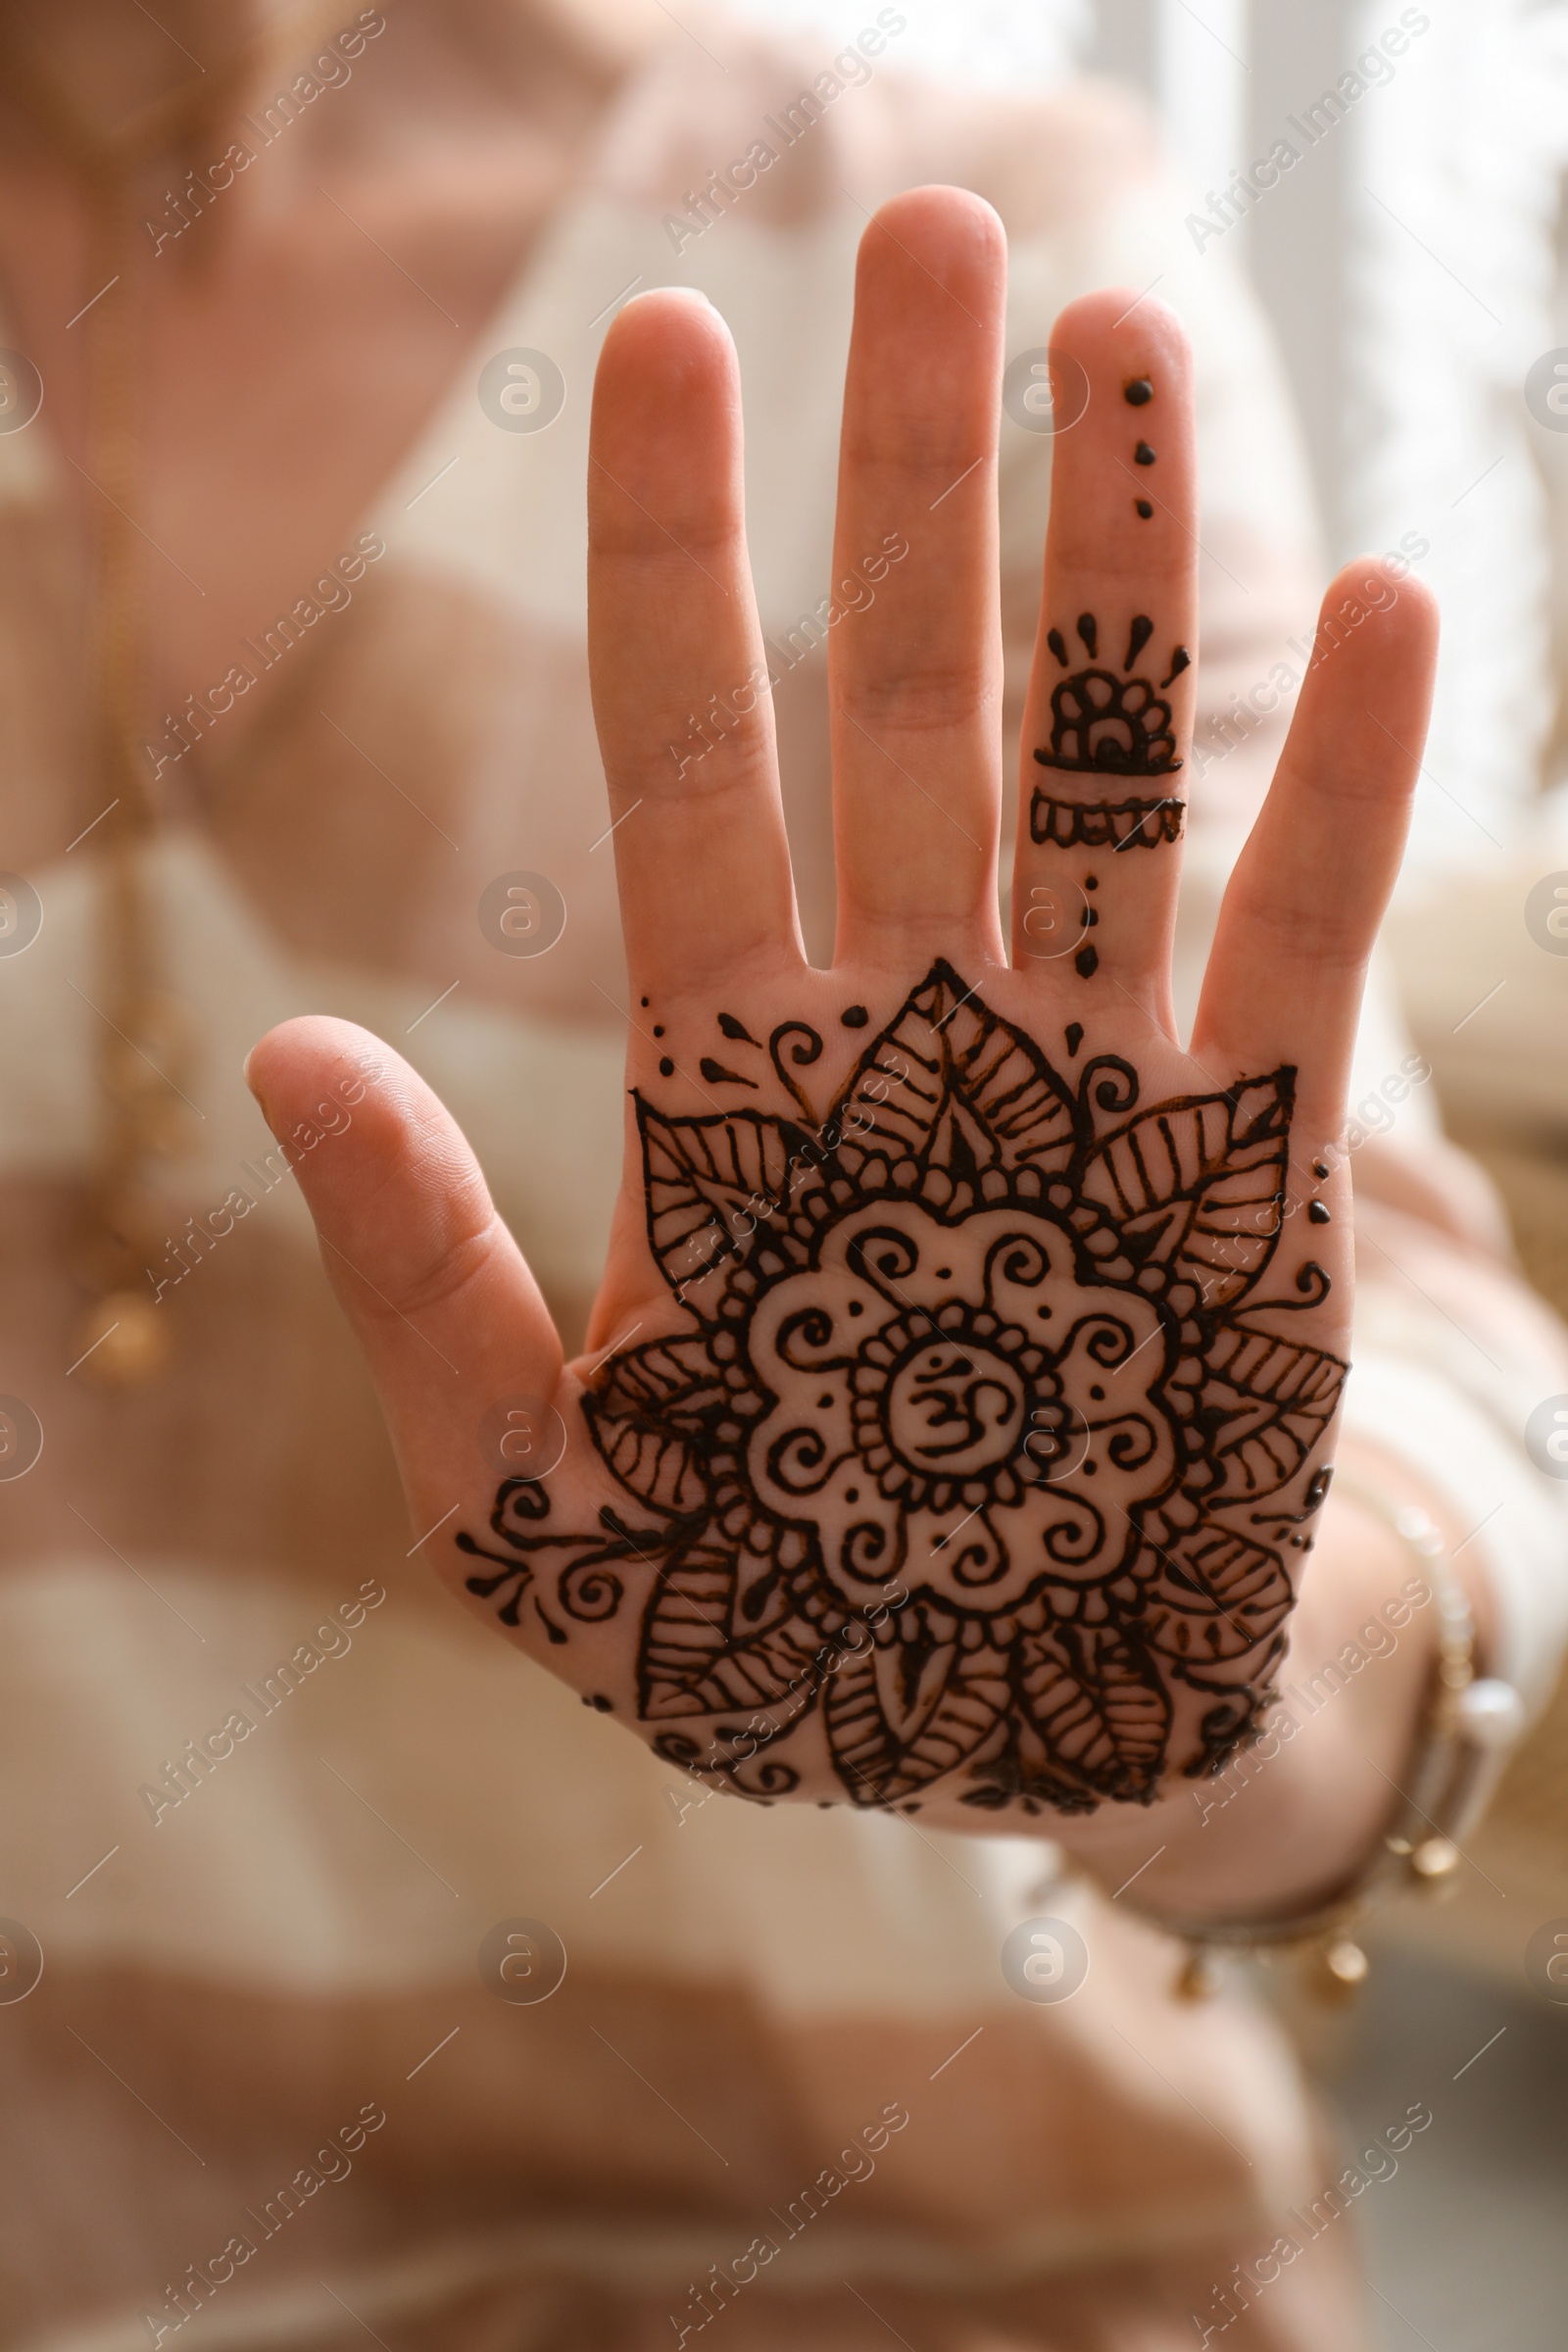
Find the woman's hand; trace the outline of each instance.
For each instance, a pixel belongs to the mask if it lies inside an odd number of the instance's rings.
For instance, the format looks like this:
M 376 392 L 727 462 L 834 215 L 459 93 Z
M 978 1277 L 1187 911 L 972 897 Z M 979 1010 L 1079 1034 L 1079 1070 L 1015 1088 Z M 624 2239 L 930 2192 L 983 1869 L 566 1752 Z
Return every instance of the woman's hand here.
M 1190 1051 L 1175 1042 L 1168 974 L 1192 725 L 1198 532 L 1190 360 L 1176 318 L 1152 301 L 1105 293 L 1074 304 L 1056 325 L 1057 379 L 1087 378 L 1088 411 L 1057 442 L 1040 631 L 1025 724 L 1009 965 L 998 921 L 1001 660 L 995 478 L 1004 270 L 1001 224 L 970 195 L 927 188 L 886 205 L 862 240 L 844 417 L 834 578 L 871 580 L 830 631 L 840 926 L 832 970 L 808 967 L 796 924 L 766 680 L 743 530 L 739 382 L 723 321 L 697 296 L 660 292 L 627 306 L 608 334 L 596 388 L 590 486 L 590 642 L 631 977 L 626 1175 L 587 1356 L 567 1366 L 540 1297 L 451 1119 L 396 1055 L 339 1021 L 290 1022 L 257 1047 L 249 1075 L 278 1138 L 305 1147 L 332 1088 L 356 1101 L 351 1125 L 297 1159 L 335 1286 L 365 1345 L 391 1422 L 416 1529 L 473 1604 L 664 1757 L 745 1793 L 926 1809 L 964 1828 L 1133 1799 L 1218 1765 L 1257 1722 L 1326 1487 L 1350 1321 L 1350 1214 L 1338 1136 L 1365 960 L 1397 864 L 1425 726 L 1436 629 L 1425 593 L 1367 563 L 1337 580 L 1277 778 L 1228 892 Z

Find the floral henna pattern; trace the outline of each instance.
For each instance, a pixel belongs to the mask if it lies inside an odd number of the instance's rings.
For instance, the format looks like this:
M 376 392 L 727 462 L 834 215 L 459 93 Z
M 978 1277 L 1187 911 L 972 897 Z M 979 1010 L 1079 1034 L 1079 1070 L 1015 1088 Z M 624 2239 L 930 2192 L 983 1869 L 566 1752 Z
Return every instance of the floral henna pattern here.
M 933 1783 L 960 1775 L 965 1803 L 1086 1811 L 1104 1798 L 1151 1802 L 1167 1771 L 1214 1771 L 1257 1720 L 1293 1595 L 1281 1548 L 1320 1505 L 1329 1473 L 1312 1462 L 1337 1406 L 1346 1367 L 1338 1357 L 1256 1327 L 1252 1315 L 1325 1296 L 1322 1269 L 1304 1269 L 1290 1303 L 1256 1297 L 1281 1230 L 1294 1074 L 1288 1067 L 1217 1094 L 1143 1105 L 1128 1063 L 1101 1055 L 1069 1079 L 940 961 L 864 1054 L 820 1128 L 754 1110 L 670 1118 L 638 1097 L 650 1244 L 687 1327 L 610 1360 L 582 1401 L 597 1450 L 628 1499 L 591 1534 L 554 1533 L 543 1486 L 508 1480 L 490 1521 L 501 1550 L 457 1539 L 496 1572 L 467 1580 L 514 1625 L 528 1604 L 553 1640 L 620 1608 L 626 1572 L 653 1572 L 638 1643 L 638 1710 L 660 1752 L 761 1798 L 789 1791 L 800 1776 L 775 1751 L 815 1714 L 845 1796 L 861 1805 L 914 1804 Z M 1179 1688 L 1199 1693 L 1179 1754 L 1170 1753 Z M 740 1764 L 765 1742 L 774 1753 L 746 1780 Z
M 1092 663 L 1065 676 L 1052 691 L 1052 744 L 1035 749 L 1035 760 L 1046 767 L 1149 778 L 1179 769 L 1172 709 L 1163 692 L 1192 664 L 1188 651 L 1179 645 L 1172 650 L 1169 672 L 1158 686 L 1143 675 L 1125 675 L 1099 664 L 1100 633 L 1094 613 L 1080 613 L 1075 628 Z M 1130 672 L 1152 633 L 1153 623 L 1141 613 L 1131 623 L 1122 672 Z M 1069 653 L 1061 631 L 1054 627 L 1047 632 L 1047 644 L 1063 670 L 1070 668 Z

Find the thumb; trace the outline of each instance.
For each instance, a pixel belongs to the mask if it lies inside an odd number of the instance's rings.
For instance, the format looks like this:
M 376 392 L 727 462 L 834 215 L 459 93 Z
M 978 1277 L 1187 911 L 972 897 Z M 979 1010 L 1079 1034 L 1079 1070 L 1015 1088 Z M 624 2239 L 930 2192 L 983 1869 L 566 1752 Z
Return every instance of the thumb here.
M 546 1423 L 562 1373 L 563 1349 L 538 1286 L 494 1205 L 470 1147 L 438 1098 L 393 1050 L 355 1023 L 311 1015 L 280 1024 L 256 1044 L 245 1065 L 246 1080 L 290 1162 L 314 1219 L 328 1279 L 365 1352 L 394 1442 L 411 1514 L 420 1529 L 445 1507 L 488 1495 L 509 1468 L 527 1471 L 526 1446 L 549 1445 Z M 510 1407 L 516 1408 L 506 1452 L 498 1451 Z

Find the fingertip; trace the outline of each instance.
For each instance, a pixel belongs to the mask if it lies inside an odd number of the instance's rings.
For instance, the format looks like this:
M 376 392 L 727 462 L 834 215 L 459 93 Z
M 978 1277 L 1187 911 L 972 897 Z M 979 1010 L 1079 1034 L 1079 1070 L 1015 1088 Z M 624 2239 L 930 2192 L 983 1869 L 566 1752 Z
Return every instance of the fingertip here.
M 474 1154 L 443 1102 L 406 1061 L 373 1033 L 333 1016 L 307 1015 L 277 1025 L 247 1055 L 246 1073 L 316 1227 L 328 1282 L 367 1352 L 412 1495 L 421 1491 L 450 1447 L 449 1412 L 466 1396 L 495 1397 L 511 1387 L 549 1393 L 560 1375 L 561 1348 L 533 1277 L 493 1204 Z
M 398 1054 L 370 1031 L 333 1016 L 306 1015 L 280 1024 L 258 1041 L 247 1059 L 247 1080 L 277 1142 L 281 1146 L 324 1245 L 357 1265 L 373 1267 L 372 1284 L 406 1310 L 411 1299 L 423 1297 L 490 1232 L 495 1219 L 485 1181 L 466 1140 L 438 1096 Z
M 728 339 L 728 330 L 719 312 L 704 290 L 691 286 L 663 286 L 645 289 L 626 300 L 608 326 L 601 350 L 601 365 L 606 355 L 617 355 L 626 344 L 641 348 L 651 338 L 657 346 L 672 332 L 710 333 Z
M 591 416 L 588 496 L 590 540 L 598 551 L 640 548 L 646 541 L 666 545 L 670 529 L 683 544 L 699 543 L 731 527 L 740 503 L 739 465 L 742 435 L 739 368 L 733 340 L 719 312 L 695 289 L 660 288 L 639 296 L 622 308 L 606 335 L 595 375 Z
M 994 207 L 972 190 L 945 183 L 929 183 L 894 194 L 875 209 L 859 243 L 862 256 L 879 235 L 890 237 L 907 250 L 918 248 L 927 261 L 946 247 L 957 255 L 972 251 L 989 261 L 1005 252 L 1005 227 Z
M 399 1060 L 379 1039 L 357 1024 L 332 1016 L 304 1014 L 275 1025 L 251 1047 L 242 1066 L 244 1081 L 276 1133 L 277 1118 L 285 1118 L 305 1096 L 335 1080 L 372 1068 L 384 1071 L 389 1058 Z
M 1088 366 L 1092 354 L 1107 365 L 1118 355 L 1147 366 L 1157 360 L 1177 369 L 1184 380 L 1191 368 L 1191 344 L 1179 313 L 1155 296 L 1127 288 L 1101 288 L 1072 300 L 1058 314 L 1052 330 L 1052 345 L 1069 350 Z
M 306 1014 L 277 1025 L 253 1046 L 245 1066 L 246 1080 L 272 1134 L 284 1148 L 316 1211 L 342 1192 L 348 1198 L 371 1167 L 464 1167 L 467 1149 L 440 1100 L 411 1066 L 371 1031 L 334 1016 Z M 351 1127 L 355 1137 L 349 1149 L 324 1157 L 314 1151 L 322 1134 L 346 1135 Z
M 871 217 L 858 244 L 856 274 L 857 344 L 903 329 L 915 317 L 934 360 L 950 350 L 973 367 L 972 330 L 994 345 L 998 365 L 1004 311 L 1007 238 L 1000 217 L 984 199 L 958 188 L 929 184 L 888 199 Z
M 1439 631 L 1438 601 L 1396 558 L 1363 556 L 1345 564 L 1330 582 L 1319 611 L 1311 656 L 1286 752 L 1288 764 L 1298 749 L 1315 765 L 1322 785 L 1326 768 L 1348 782 L 1354 778 L 1377 790 L 1413 791 L 1419 767 L 1435 679 Z
M 1413 654 L 1425 653 L 1435 661 L 1440 631 L 1440 608 L 1434 591 L 1412 571 L 1409 562 L 1401 556 L 1360 556 L 1346 562 L 1329 584 L 1320 607 L 1319 633 L 1331 628 L 1335 620 L 1354 622 L 1357 613 L 1376 622 L 1380 638 L 1393 628 Z
M 691 287 L 659 287 L 637 294 L 621 308 L 607 330 L 596 368 L 592 429 L 602 433 L 606 423 L 605 403 L 632 391 L 640 396 L 688 381 L 696 372 L 725 371 L 734 360 L 734 344 L 725 320 L 704 292 Z

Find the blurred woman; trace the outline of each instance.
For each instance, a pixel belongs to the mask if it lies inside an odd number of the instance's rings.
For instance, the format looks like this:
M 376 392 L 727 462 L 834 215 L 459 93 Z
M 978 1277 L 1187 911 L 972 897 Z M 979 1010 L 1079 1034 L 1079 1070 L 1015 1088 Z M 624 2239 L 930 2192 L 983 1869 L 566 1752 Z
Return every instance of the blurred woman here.
M 0 506 L 8 918 L 3 1038 L 6 1740 L 5 2324 L 16 2345 L 163 2342 L 189 2320 L 228 2343 L 642 2345 L 723 2325 L 739 2344 L 1165 2345 L 1222 2329 L 1254 2346 L 1357 2341 L 1348 2189 L 1274 2028 L 1243 1987 L 1181 1998 L 1182 1945 L 1127 1914 L 1291 1918 L 1373 1853 L 1426 1719 L 1438 1616 L 1367 1648 L 1301 1743 L 1233 1803 L 1038 1824 L 1040 1837 L 973 1840 L 884 1815 L 715 1803 L 455 1608 L 424 1566 L 439 1530 L 406 1526 L 381 1421 L 320 1270 L 306 1211 L 239 1074 L 254 1039 L 292 1012 L 346 1013 L 405 1053 L 458 1116 L 569 1339 L 584 1329 L 619 1171 L 625 977 L 586 675 L 582 579 L 588 394 L 596 351 L 620 305 L 655 284 L 701 287 L 735 333 L 748 406 L 751 540 L 808 943 L 825 961 L 832 923 L 824 641 L 897 579 L 926 517 L 890 515 L 849 579 L 830 570 L 833 466 L 856 246 L 884 196 L 937 178 L 986 196 L 1008 229 L 1010 384 L 999 475 L 1009 739 L 1034 639 L 1053 436 L 1038 374 L 1057 309 L 1090 286 L 1161 282 L 1197 348 L 1204 626 L 1179 959 L 1189 995 L 1311 640 L 1313 551 L 1299 466 L 1258 324 L 1218 258 L 1183 258 L 1143 122 L 1104 90 L 982 104 L 901 73 L 902 11 L 883 8 L 842 51 L 640 8 L 466 5 L 273 15 L 187 0 L 157 18 L 74 0 L 43 27 L 5 9 Z M 1515 1437 L 1536 1397 L 1565 1386 L 1560 1337 L 1518 1286 L 1478 1180 L 1445 1151 L 1397 1027 L 1373 1008 L 1350 1095 L 1390 1105 L 1392 1133 L 1353 1145 L 1362 1289 L 1339 1490 L 1327 1504 L 1286 1680 L 1308 1681 L 1411 1577 L 1411 1539 L 1452 1550 L 1489 1675 L 1539 1700 L 1562 1638 L 1561 1532 Z M 1070 2001 L 1021 2001 L 998 1964 L 1010 1931 L 1040 1913 L 1077 1926 L 1095 1964 Z M 354 1122 L 353 1085 L 318 1113 L 320 1152 Z M 546 2001 L 512 1997 L 560 1943 Z M 698 709 L 672 765 L 717 739 Z M 1069 1844 L 1118 1897 L 1063 1871 Z

